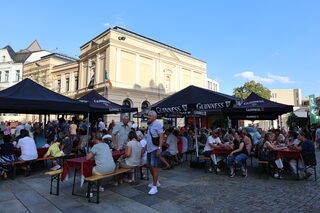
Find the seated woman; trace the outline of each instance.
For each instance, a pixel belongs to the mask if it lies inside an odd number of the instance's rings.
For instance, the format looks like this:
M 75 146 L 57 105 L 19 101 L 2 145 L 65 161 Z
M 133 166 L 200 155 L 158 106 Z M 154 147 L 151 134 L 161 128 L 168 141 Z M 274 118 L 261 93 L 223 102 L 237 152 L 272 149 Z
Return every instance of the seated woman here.
M 233 148 L 234 150 L 230 153 L 227 159 L 227 163 L 228 167 L 230 170 L 230 177 L 234 177 L 235 175 L 235 171 L 234 164 L 236 164 L 242 170 L 242 174 L 245 178 L 247 176 L 247 172 L 245 167 L 243 165 L 243 161 L 244 161 L 248 158 L 248 154 L 244 141 L 239 137 L 239 133 L 237 132 L 234 133 Z
M 48 149 L 48 150 L 44 156 L 44 157 L 48 157 L 50 156 L 55 157 L 59 157 L 63 155 L 63 153 L 60 149 L 60 145 L 62 141 L 62 138 L 59 138 L 56 142 L 52 143 Z M 61 167 L 57 161 L 57 160 L 53 160 L 52 162 L 53 164 L 53 168 L 52 166 L 51 170 L 57 170 L 61 168 Z M 61 159 L 57 159 L 59 160 Z
M 93 175 L 101 175 L 110 173 L 114 171 L 116 167 L 115 163 L 112 156 L 112 152 L 107 144 L 103 142 L 101 137 L 97 136 L 94 141 L 94 145 L 90 151 L 86 156 L 86 160 L 91 160 L 94 156 L 95 164 L 97 164 L 93 167 L 92 172 Z M 99 191 L 104 191 L 104 187 L 100 186 Z
M 275 159 L 274 151 L 279 150 L 281 150 L 281 148 L 277 148 L 271 141 L 271 135 L 272 134 L 269 133 L 265 134 L 264 140 L 261 146 L 258 156 L 259 160 L 274 161 L 277 167 L 276 171 L 275 169 L 274 177 L 277 178 L 281 178 L 283 177 L 279 174 L 283 169 L 283 163 L 281 158 L 277 159 Z
M 93 175 L 101 175 L 110 173 L 114 171 L 116 166 L 113 159 L 111 150 L 107 144 L 102 142 L 102 138 L 98 136 L 95 139 L 94 144 L 92 148 L 86 157 L 86 160 L 91 160 L 94 156 L 96 166 L 94 167 L 93 167 L 92 171 Z
M 122 168 L 133 168 L 140 165 L 141 161 L 141 158 L 142 146 L 138 140 L 136 139 L 138 138 L 135 131 L 130 131 L 128 135 L 128 138 L 129 140 L 126 147 L 125 154 L 120 157 L 118 161 L 119 163 L 119 167 Z M 128 182 L 130 182 L 134 181 L 134 176 L 131 172 L 130 175 Z
M 16 148 L 21 148 L 21 156 L 17 158 L 19 159 L 17 160 L 24 161 L 28 161 L 33 160 L 38 158 L 38 155 L 36 145 L 34 139 L 33 140 L 30 136 L 29 138 L 29 133 L 27 130 L 23 129 L 20 132 L 21 140 L 20 138 L 16 146 Z M 22 167 L 22 169 L 26 171 L 30 171 L 30 165 L 25 166 L 27 167 Z

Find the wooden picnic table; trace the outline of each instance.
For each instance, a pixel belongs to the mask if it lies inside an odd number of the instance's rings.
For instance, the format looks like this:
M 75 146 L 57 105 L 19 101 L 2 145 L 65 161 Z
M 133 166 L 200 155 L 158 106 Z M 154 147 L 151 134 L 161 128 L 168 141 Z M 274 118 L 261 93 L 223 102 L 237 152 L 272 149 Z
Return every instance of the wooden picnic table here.
M 64 164 L 63 172 L 61 176 L 61 181 L 68 180 L 69 176 L 69 172 L 72 167 L 74 170 L 74 174 L 73 187 L 72 194 L 74 194 L 74 187 L 76 175 L 76 171 L 80 169 L 81 178 L 80 185 L 81 186 L 83 185 L 84 181 L 85 178 L 88 177 L 92 176 L 92 169 L 95 165 L 95 160 L 92 159 L 88 160 L 87 161 L 85 157 L 78 157 L 80 158 L 75 158 L 66 160 Z M 122 150 L 117 150 L 112 152 L 112 156 L 115 161 L 122 155 L 126 152 L 125 151 L 124 149 Z

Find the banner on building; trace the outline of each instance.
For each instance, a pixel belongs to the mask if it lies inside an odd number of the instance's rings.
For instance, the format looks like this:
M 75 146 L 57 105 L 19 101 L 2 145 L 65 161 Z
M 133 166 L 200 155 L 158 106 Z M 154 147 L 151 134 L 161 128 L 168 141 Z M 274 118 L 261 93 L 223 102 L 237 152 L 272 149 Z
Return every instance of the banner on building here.
M 319 108 L 318 108 L 315 95 L 309 95 L 309 110 L 310 124 L 313 124 L 320 123 L 319 110 Z

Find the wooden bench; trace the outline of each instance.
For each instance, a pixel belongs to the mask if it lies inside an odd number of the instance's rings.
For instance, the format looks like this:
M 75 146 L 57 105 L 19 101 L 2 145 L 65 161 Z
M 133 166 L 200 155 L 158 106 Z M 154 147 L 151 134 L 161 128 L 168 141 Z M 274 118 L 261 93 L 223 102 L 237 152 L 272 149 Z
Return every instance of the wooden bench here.
M 53 195 L 57 195 L 58 197 L 59 193 L 60 177 L 61 173 L 62 175 L 63 169 L 60 169 L 58 170 L 53 171 L 45 172 L 45 174 L 50 176 L 51 177 L 50 190 L 50 194 L 53 194 L 52 191 L 53 182 L 56 181 L 56 193 Z
M 270 175 L 270 162 L 268 161 L 259 160 L 258 163 L 258 164 L 263 166 L 264 169 L 266 169 L 267 174 Z
M 50 157 L 43 157 L 28 161 L 16 161 L 7 163 L 3 163 L 2 165 L 7 166 L 11 166 L 12 172 L 12 179 L 14 179 L 16 174 L 16 165 L 24 164 L 28 163 L 32 164 L 31 163 L 42 161 L 53 159 L 56 159 L 63 158 L 63 162 L 65 158 L 75 156 L 75 154 L 74 153 L 70 153 L 70 154 L 62 156 L 56 157 L 48 156 Z
M 91 202 L 91 196 L 90 196 L 92 184 L 95 182 L 96 182 L 96 191 L 97 189 L 96 202 L 98 205 L 99 201 L 99 196 L 100 180 L 110 177 L 111 177 L 128 172 L 133 169 L 121 168 L 114 171 L 114 172 L 103 175 L 96 175 L 85 178 L 85 182 L 86 180 L 88 183 L 88 187 L 87 194 L 88 202 Z

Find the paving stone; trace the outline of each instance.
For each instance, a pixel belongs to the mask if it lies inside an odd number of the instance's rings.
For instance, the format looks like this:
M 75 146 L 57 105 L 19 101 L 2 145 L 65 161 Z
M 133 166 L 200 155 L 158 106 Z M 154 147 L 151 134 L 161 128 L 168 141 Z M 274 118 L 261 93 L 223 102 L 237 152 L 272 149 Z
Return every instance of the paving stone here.
M 228 178 L 226 169 L 217 175 L 210 173 L 206 173 L 201 169 L 192 169 L 186 162 L 182 167 L 178 166 L 171 170 L 160 170 L 160 181 L 162 185 L 157 195 L 151 196 L 147 195 L 149 188 L 147 184 L 152 181 L 139 181 L 138 185 L 133 186 L 126 184 L 115 187 L 106 182 L 105 191 L 100 193 L 100 204 L 88 203 L 84 196 L 86 192 L 86 185 L 80 189 L 78 176 L 76 184 L 76 193 L 83 196 L 71 196 L 72 178 L 60 184 L 60 196 L 49 195 L 49 177 L 43 175 L 43 170 L 36 171 L 30 176 L 26 178 L 19 174 L 15 180 L 0 181 L 0 212 L 20 212 L 54 212 L 123 212 L 127 213 L 156 212 L 212 212 L 216 213 L 225 212 L 251 212 L 255 213 L 274 212 L 289 213 L 312 212 L 320 212 L 320 193 L 318 185 L 313 179 L 298 181 L 286 174 L 284 181 L 268 177 L 254 160 L 254 167 L 249 167 L 247 179 L 238 175 L 234 178 Z M 317 159 L 320 159 L 320 152 L 316 151 Z M 320 175 L 320 166 L 316 169 Z
M 0 195 L 0 202 L 3 201 L 5 201 L 15 199 L 15 197 L 13 193 L 9 191 L 7 191 L 1 190 Z
M 3 213 L 21 213 L 27 211 L 27 209 L 16 199 L 11 199 L 13 200 L 1 201 L 0 204 L 0 212 Z
M 36 192 L 32 190 L 28 189 L 30 190 L 17 192 L 16 191 L 15 195 L 24 205 L 28 207 L 39 203 L 43 203 L 47 201 L 46 199 Z
M 163 201 L 165 202 L 157 203 L 151 206 L 153 208 L 162 212 L 179 213 L 185 213 L 200 212 L 200 211 L 193 209 L 188 209 L 188 208 L 177 204 L 171 201 Z
M 110 190 L 121 195 L 129 198 L 135 196 L 139 195 L 143 192 L 127 185 L 122 185 L 120 186 L 110 188 Z M 144 187 L 146 187 L 145 185 Z
M 143 204 L 147 206 L 151 206 L 155 204 L 163 202 L 163 200 L 155 196 L 153 196 L 146 194 L 142 194 L 135 196 L 131 197 L 131 199 Z
M 47 201 L 48 202 L 39 203 L 31 205 L 27 207 L 30 212 L 39 213 L 37 212 L 46 213 L 59 213 L 63 212 L 61 211 L 52 204 L 51 203 Z

